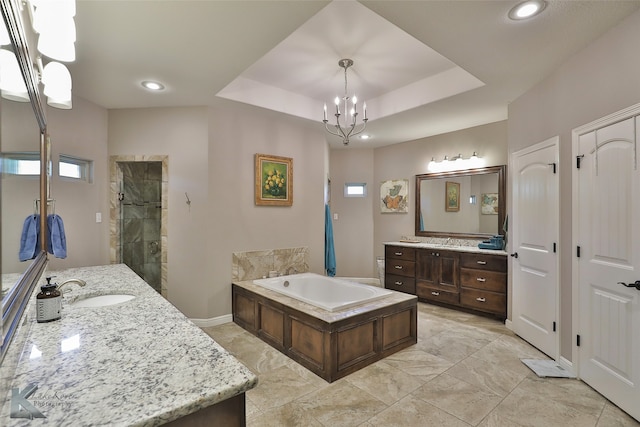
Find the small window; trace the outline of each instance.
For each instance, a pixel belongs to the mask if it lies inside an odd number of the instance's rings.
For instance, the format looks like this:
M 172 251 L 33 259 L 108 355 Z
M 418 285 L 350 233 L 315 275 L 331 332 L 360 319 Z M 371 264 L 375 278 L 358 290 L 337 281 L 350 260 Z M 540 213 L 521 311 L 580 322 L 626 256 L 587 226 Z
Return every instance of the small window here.
M 2 154 L 2 170 L 3 174 L 10 175 L 33 176 L 40 176 L 40 154 L 37 152 L 11 152 Z
M 93 176 L 93 161 L 81 159 L 61 154 L 58 166 L 58 172 L 60 177 L 70 178 L 72 179 L 84 181 L 91 183 Z
M 344 194 L 345 197 L 365 197 L 367 192 L 366 191 L 366 183 L 345 183 Z

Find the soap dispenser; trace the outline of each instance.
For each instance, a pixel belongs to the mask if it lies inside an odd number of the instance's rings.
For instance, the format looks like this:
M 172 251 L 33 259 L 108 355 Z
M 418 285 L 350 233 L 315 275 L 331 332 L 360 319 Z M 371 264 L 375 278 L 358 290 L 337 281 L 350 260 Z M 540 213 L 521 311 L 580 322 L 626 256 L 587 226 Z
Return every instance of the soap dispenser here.
M 62 299 L 60 291 L 58 291 L 56 283 L 51 283 L 52 277 L 46 277 L 47 284 L 41 286 L 41 292 L 36 295 L 36 318 L 39 323 L 54 321 L 61 318 L 61 309 Z

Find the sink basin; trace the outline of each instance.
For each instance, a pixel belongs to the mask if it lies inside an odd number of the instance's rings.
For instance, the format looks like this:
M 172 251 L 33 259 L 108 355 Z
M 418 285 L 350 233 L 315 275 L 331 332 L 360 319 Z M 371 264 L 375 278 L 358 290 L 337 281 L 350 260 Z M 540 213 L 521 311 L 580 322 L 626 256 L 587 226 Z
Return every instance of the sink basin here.
M 122 303 L 130 300 L 135 298 L 135 295 L 122 294 L 107 294 L 80 299 L 70 304 L 75 307 L 100 307 L 113 305 Z

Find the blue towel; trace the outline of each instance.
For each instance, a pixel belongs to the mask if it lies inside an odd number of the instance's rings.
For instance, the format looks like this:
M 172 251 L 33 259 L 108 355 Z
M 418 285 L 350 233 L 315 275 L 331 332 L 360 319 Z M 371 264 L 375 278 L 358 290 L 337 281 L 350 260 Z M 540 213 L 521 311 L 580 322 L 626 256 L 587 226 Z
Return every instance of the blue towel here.
M 54 214 L 50 214 L 47 218 L 47 230 L 48 234 L 47 247 L 48 252 L 59 258 L 67 258 L 66 237 L 63 222 L 61 216 Z
M 40 216 L 34 214 L 27 217 L 24 222 L 20 241 L 19 260 L 24 261 L 34 259 L 40 248 L 39 236 L 40 226 Z
M 336 261 L 335 256 L 332 223 L 330 209 L 328 203 L 325 206 L 325 268 L 327 275 L 333 277 L 336 273 Z

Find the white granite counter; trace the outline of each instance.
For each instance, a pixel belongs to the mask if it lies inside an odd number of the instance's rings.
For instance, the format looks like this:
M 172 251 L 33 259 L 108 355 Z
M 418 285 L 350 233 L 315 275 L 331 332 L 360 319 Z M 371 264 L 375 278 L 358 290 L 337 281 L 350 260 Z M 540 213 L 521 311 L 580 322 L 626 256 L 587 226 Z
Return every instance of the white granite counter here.
M 480 249 L 476 246 L 472 246 L 449 244 L 418 242 L 415 243 L 411 242 L 395 241 L 397 242 L 385 242 L 384 245 L 389 245 L 409 247 L 419 248 L 436 249 L 474 253 L 481 253 L 505 256 L 509 254 L 503 250 Z
M 25 317 L 30 326 L 24 348 L 15 350 L 21 352 L 11 387 L 16 390 L 46 418 L 11 418 L 11 391 L 4 401 L 0 415 L 0 426 L 155 426 L 177 419 L 245 392 L 257 385 L 257 377 L 124 265 L 114 265 L 71 269 L 47 274 L 56 277 L 51 281 L 59 283 L 71 278 L 86 280 L 85 288 L 74 284 L 65 286 L 62 319 L 47 323 L 37 323 L 35 319 L 35 291 Z M 107 293 L 121 293 L 135 295 L 134 299 L 120 304 L 94 308 L 74 307 L 71 303 L 84 297 Z M 24 395 L 30 383 L 36 385 L 38 389 L 30 396 Z

